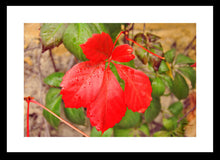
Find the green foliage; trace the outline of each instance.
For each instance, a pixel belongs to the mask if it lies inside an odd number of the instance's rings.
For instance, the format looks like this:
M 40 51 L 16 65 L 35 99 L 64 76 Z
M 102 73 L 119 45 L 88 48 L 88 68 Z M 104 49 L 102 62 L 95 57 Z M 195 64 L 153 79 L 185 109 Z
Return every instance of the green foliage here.
M 163 120 L 163 124 L 164 126 L 168 131 L 176 129 L 178 124 L 177 122 L 177 118 L 175 117 L 171 117 L 167 119 L 164 118 Z
M 170 132 L 162 130 L 162 131 L 155 132 L 153 135 L 153 137 L 171 137 L 171 136 Z
M 67 26 L 67 24 L 59 23 L 43 23 L 40 29 L 40 35 L 43 46 L 43 51 L 44 51 L 48 49 L 50 49 L 57 46 L 62 43 L 62 40 L 63 34 Z
M 140 124 L 141 120 L 141 116 L 140 113 L 131 111 L 132 110 L 127 109 L 127 110 L 124 117 L 122 119 L 118 124 L 116 124 L 117 127 L 122 128 L 127 128 L 136 127 Z
M 64 111 L 66 116 L 68 119 L 69 120 L 74 123 L 82 125 L 86 124 L 85 123 L 85 116 L 83 108 L 77 108 L 79 109 L 73 108 L 65 108 L 64 106 Z
M 60 83 L 62 82 L 62 78 L 64 75 L 64 73 L 59 72 L 55 72 L 51 74 L 44 79 L 44 83 L 48 84 L 48 85 L 56 87 L 60 87 Z
M 190 58 L 189 57 L 182 54 L 178 54 L 176 60 L 175 64 L 193 64 L 196 62 Z
M 196 72 L 193 68 L 188 66 L 186 66 L 178 68 L 179 71 L 191 81 L 191 84 L 194 89 L 196 85 Z
M 131 68 L 135 68 L 134 60 L 132 60 L 128 62 L 122 62 L 114 61 L 114 63 L 119 64 L 125 65 L 131 67 Z
M 136 128 L 137 127 L 127 128 L 122 128 L 114 127 L 114 136 L 117 137 L 136 137 L 145 136 L 149 136 L 150 134 L 149 128 L 146 124 L 142 124 L 140 127 Z
M 174 59 L 176 51 L 175 49 L 170 49 L 172 50 L 167 51 L 164 56 L 165 56 L 165 60 L 170 63 L 172 63 Z
M 170 105 L 169 108 L 168 108 L 173 115 L 177 116 L 182 112 L 183 108 L 183 104 L 179 101 L 177 102 L 176 102 Z
M 66 48 L 80 60 L 85 61 L 87 60 L 81 49 L 80 44 L 82 44 L 86 42 L 88 38 L 92 37 L 92 34 L 104 32 L 109 33 L 112 38 L 115 39 L 120 30 L 121 23 L 114 23 L 116 24 L 110 23 L 104 23 L 106 24 L 98 23 L 75 23 L 73 24 L 69 24 L 68 28 L 65 31 L 63 37 L 63 42 Z
M 98 130 L 94 127 L 93 127 L 90 134 L 91 137 L 111 137 L 113 133 L 113 129 L 111 128 L 110 128 L 103 133 L 103 136 L 101 131 L 96 131 Z
M 163 81 L 166 86 L 171 90 L 173 86 L 173 81 L 171 77 L 169 75 L 165 74 L 160 74 L 159 76 Z
M 189 93 L 189 88 L 186 82 L 186 81 L 182 75 L 177 72 L 176 73 L 175 77 L 174 79 L 172 91 L 177 98 L 179 99 L 183 99 L 187 97 Z
M 121 30 L 121 23 L 103 23 L 103 24 L 107 31 L 110 35 L 113 41 L 115 41 L 116 38 L 118 34 Z
M 60 89 L 54 88 L 50 88 L 46 96 L 46 107 L 52 111 L 59 116 L 60 116 L 60 109 L 62 98 L 62 97 L 63 96 L 59 95 L 60 91 Z M 60 123 L 60 120 L 58 119 L 50 113 L 48 111 L 44 110 L 43 111 L 43 115 L 49 123 L 52 126 L 56 129 L 57 129 Z
M 149 123 L 153 121 L 158 115 L 160 112 L 161 108 L 160 99 L 158 98 L 153 97 L 153 98 L 150 105 L 147 110 L 146 110 L 144 114 L 145 120 L 148 124 Z
M 114 136 L 117 137 L 132 137 L 135 135 L 133 134 L 135 129 L 133 128 L 122 129 L 118 128 L 114 128 Z
M 152 96 L 159 96 L 163 95 L 163 94 L 165 90 L 165 85 L 162 79 L 158 77 L 157 77 L 153 80 L 152 85 Z
M 163 73 L 169 71 L 169 69 L 165 61 L 162 60 L 160 65 L 159 68 L 158 72 L 161 73 Z
M 149 128 L 147 124 L 144 124 L 140 126 L 139 130 L 145 134 L 145 135 L 150 136 L 150 132 Z
M 74 24 L 69 24 L 69 25 L 65 32 L 63 36 L 63 42 L 66 48 L 80 60 L 85 61 L 87 60 L 80 46 L 80 44 L 82 44 L 86 42 L 88 38 L 92 37 L 92 34 L 95 33 L 100 33 L 105 30 L 103 26 L 99 26 L 99 24 L 85 23 L 72 23 Z

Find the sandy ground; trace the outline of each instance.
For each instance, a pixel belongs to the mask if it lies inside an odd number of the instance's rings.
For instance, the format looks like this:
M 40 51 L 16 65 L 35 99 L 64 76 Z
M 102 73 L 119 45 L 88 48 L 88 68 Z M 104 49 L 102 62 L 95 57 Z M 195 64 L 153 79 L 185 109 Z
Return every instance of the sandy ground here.
M 25 23 L 24 26 L 24 96 L 32 96 L 36 100 L 42 104 L 45 104 L 45 97 L 48 90 L 49 86 L 43 83 L 43 79 L 50 74 L 54 72 L 53 64 L 49 55 L 49 51 L 47 51 L 42 54 L 41 51 L 41 45 L 39 37 L 40 29 L 40 24 L 36 23 Z M 196 60 L 196 46 L 195 48 L 196 41 L 194 38 L 196 34 L 196 24 L 180 24 L 182 23 L 174 24 L 170 23 L 166 24 L 162 24 L 158 23 L 154 24 L 149 24 L 145 23 L 145 32 L 150 32 L 157 35 L 161 37 L 160 41 L 165 51 L 169 50 L 171 46 L 175 45 L 177 53 L 185 53 L 189 55 L 192 59 Z M 45 137 L 53 136 L 64 137 L 81 136 L 80 134 L 74 131 L 63 123 L 60 124 L 60 125 L 57 131 L 49 125 L 44 118 L 42 114 L 42 109 L 38 106 L 34 104 L 31 104 L 30 111 L 30 136 L 39 137 Z M 61 45 L 53 49 L 52 52 L 55 62 L 57 68 L 59 72 L 65 72 L 73 66 L 75 62 L 75 58 L 72 54 L 67 51 L 63 45 Z M 188 115 L 188 119 L 190 120 L 189 124 L 186 128 L 186 136 L 196 136 L 196 115 L 194 110 L 193 114 Z M 89 123 L 85 126 L 73 124 L 77 127 L 89 135 L 91 128 Z M 134 29 L 134 34 L 143 31 L 144 24 L 135 24 Z M 26 110 L 28 104 L 24 103 L 24 136 L 26 136 Z M 173 99 L 162 98 L 162 103 L 163 107 L 168 107 Z M 67 120 L 64 115 L 63 109 L 60 116 Z M 161 121 L 161 116 L 158 116 L 157 121 Z M 191 98 L 190 101 L 196 101 L 195 99 Z M 195 92 L 191 93 L 195 95 Z

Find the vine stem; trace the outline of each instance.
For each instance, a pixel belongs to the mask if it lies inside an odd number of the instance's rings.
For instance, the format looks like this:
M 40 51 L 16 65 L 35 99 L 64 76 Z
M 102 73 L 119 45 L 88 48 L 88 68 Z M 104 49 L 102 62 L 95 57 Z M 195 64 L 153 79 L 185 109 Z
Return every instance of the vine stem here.
M 28 96 L 30 97 L 24 97 L 24 99 L 27 103 L 27 137 L 29 137 L 29 108 L 30 100 L 35 98 Z
M 33 101 L 33 97 L 25 97 L 24 100 L 26 100 L 28 104 L 28 108 L 29 108 L 29 104 L 30 102 L 34 103 L 38 105 L 53 115 L 61 121 L 70 127 L 86 137 L 90 137 L 88 135 L 77 128 L 62 118 L 57 115 L 53 112 L 38 102 L 34 100 Z M 27 128 L 27 137 L 29 137 L 29 128 Z M 27 121 L 28 126 L 26 127 L 29 127 L 29 123 Z M 29 113 L 26 115 L 29 116 Z M 29 121 L 29 118 L 28 119 Z
M 193 111 L 196 107 L 195 105 L 192 109 L 187 112 L 184 116 L 180 118 L 177 122 L 178 123 L 181 121 Z
M 29 106 L 30 102 L 27 101 L 27 137 L 29 137 Z
M 126 39 L 134 43 L 146 51 L 157 57 L 161 59 L 165 59 L 165 57 L 162 57 L 156 54 L 145 48 L 138 43 L 132 39 L 126 37 Z
M 124 31 L 121 31 L 117 37 L 113 45 L 113 49 L 115 47 L 116 43 L 121 35 L 122 33 L 123 35 Z
M 58 71 L 56 67 L 54 59 L 52 54 L 52 50 L 50 49 L 49 48 L 49 53 L 53 66 L 55 72 L 57 72 Z
M 129 41 L 133 42 L 134 43 L 149 53 L 150 53 L 155 56 L 159 58 L 164 60 L 165 58 L 166 57 L 162 57 L 152 52 L 141 45 L 132 39 L 128 38 L 128 31 L 121 31 L 117 37 L 115 41 L 113 46 L 115 46 L 115 45 L 117 41 L 121 35 L 122 34 L 124 33 L 125 34 L 125 38 Z

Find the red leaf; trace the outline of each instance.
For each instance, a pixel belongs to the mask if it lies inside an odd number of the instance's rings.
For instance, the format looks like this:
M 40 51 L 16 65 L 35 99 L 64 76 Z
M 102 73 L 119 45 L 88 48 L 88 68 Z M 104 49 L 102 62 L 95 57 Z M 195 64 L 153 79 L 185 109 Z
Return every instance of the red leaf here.
M 112 59 L 119 62 L 128 62 L 135 58 L 136 57 L 132 54 L 131 54 L 133 51 L 132 47 L 128 46 L 130 45 L 125 44 L 123 45 L 117 46 L 113 51 L 112 55 Z
M 107 33 L 102 32 L 101 34 L 95 34 L 84 44 L 80 45 L 85 55 L 90 61 L 80 63 L 74 66 L 66 73 L 60 86 L 62 87 L 61 93 L 66 107 L 72 108 L 87 107 L 87 115 L 90 119 L 91 125 L 96 127 L 97 130 L 103 132 L 112 127 L 117 123 L 119 123 L 126 111 L 126 106 L 134 112 L 144 112 L 148 107 L 152 99 L 151 94 L 152 91 L 151 84 L 148 77 L 142 72 L 123 65 L 117 64 L 114 63 L 120 76 L 125 82 L 125 90 L 123 91 L 119 83 L 109 67 L 109 63 L 113 60 L 121 62 L 127 62 L 135 58 L 135 56 L 131 54 L 133 50 L 129 45 L 122 45 L 117 47 L 113 50 L 114 45 L 110 37 Z M 105 70 L 105 60 L 108 59 L 108 66 Z
M 125 114 L 126 110 L 126 106 L 124 100 L 124 94 L 122 89 L 116 78 L 108 66 L 106 70 L 105 71 L 102 86 L 95 100 L 88 106 L 87 111 L 87 117 L 89 117 L 92 126 L 96 126 L 97 131 L 102 131 L 102 133 L 109 128 L 111 128 L 117 123 L 119 123 L 122 118 Z
M 151 95 L 152 89 L 150 81 L 146 74 L 138 70 L 136 70 L 127 66 L 114 63 L 116 67 L 120 77 L 125 81 L 125 90 L 124 88 L 125 96 L 125 102 L 128 108 L 129 109 L 130 109 L 134 112 L 144 112 L 148 107 L 149 106 L 152 99 Z
M 99 62 L 103 61 L 111 56 L 113 47 L 113 43 L 111 37 L 110 38 L 109 34 L 103 32 L 100 34 L 93 34 L 93 36 L 92 37 L 88 39 L 86 43 L 80 45 L 81 49 L 82 47 L 83 52 L 86 56 L 86 58 L 94 62 Z
M 94 64 L 93 62 L 87 61 L 85 62 L 79 63 L 74 66 L 64 75 L 63 80 L 60 86 L 62 87 L 60 94 L 62 94 L 62 99 L 64 100 L 65 106 L 65 107 L 70 108 L 74 108 L 85 107 L 92 102 L 98 93 L 100 89 L 102 82 L 104 73 L 105 65 L 104 63 L 98 64 Z
M 194 64 L 190 65 L 190 67 L 196 67 L 196 61 Z

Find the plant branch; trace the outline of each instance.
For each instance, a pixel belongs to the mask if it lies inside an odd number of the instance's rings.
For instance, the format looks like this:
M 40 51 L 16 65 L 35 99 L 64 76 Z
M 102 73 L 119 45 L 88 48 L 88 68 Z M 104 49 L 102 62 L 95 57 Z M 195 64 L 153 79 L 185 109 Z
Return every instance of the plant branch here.
M 184 116 L 180 118 L 177 122 L 178 123 L 183 120 L 187 115 L 188 117 L 188 114 L 192 112 L 196 107 L 195 105 L 192 109 L 187 112 Z
M 193 37 L 193 38 L 186 48 L 185 48 L 183 53 L 184 55 L 188 55 L 189 49 L 192 48 L 193 43 L 196 39 L 196 36 Z
M 127 40 L 133 42 L 134 43 L 149 53 L 150 53 L 155 56 L 161 59 L 165 59 L 165 57 L 162 57 L 156 54 L 145 48 L 138 43 L 136 42 L 132 39 L 126 37 Z
M 39 49 L 41 47 L 39 46 L 36 47 L 24 49 L 24 52 L 31 51 L 29 50 Z
M 29 137 L 29 106 L 30 102 L 27 101 L 27 135 L 25 136 Z
M 88 135 L 77 128 L 62 118 L 57 115 L 53 112 L 38 102 L 34 100 L 32 99 L 34 98 L 25 97 L 24 99 L 28 102 L 26 103 L 30 102 L 29 103 L 31 102 L 34 103 L 38 105 L 53 115 L 61 121 L 70 127 L 86 137 L 90 137 Z
M 54 59 L 52 55 L 52 50 L 50 48 L 49 51 L 50 56 L 53 66 L 53 67 L 56 73 L 58 71 L 55 64 Z

